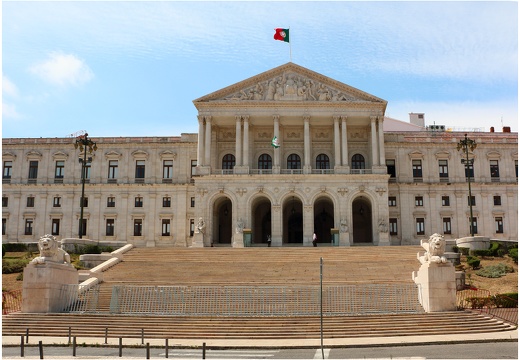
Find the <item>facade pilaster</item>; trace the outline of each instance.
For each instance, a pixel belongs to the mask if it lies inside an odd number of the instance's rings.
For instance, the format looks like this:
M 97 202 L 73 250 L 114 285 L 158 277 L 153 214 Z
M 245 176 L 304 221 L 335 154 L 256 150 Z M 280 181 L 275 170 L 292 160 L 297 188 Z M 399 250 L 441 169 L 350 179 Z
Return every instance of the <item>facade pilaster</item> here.
M 341 116 L 342 123 L 341 126 L 341 130 L 342 160 L 342 166 L 347 166 L 349 165 L 348 160 L 349 159 L 348 154 L 347 133 L 347 116 Z
M 340 136 L 339 121 L 340 117 L 339 116 L 335 116 L 333 117 L 334 125 L 334 166 L 340 166 L 341 164 L 341 157 Z
M 384 137 L 383 124 L 384 119 L 381 115 L 378 119 L 378 137 L 379 147 L 378 145 L 379 151 L 379 165 L 381 166 L 385 165 L 386 161 L 385 160 Z
M 249 115 L 245 115 L 247 116 L 243 116 L 243 125 L 244 129 L 243 142 L 243 157 L 242 162 L 244 166 L 249 166 Z
M 235 148 L 235 153 L 236 157 L 235 162 L 235 166 L 241 166 L 242 164 L 242 145 L 241 130 L 242 132 L 241 125 L 241 116 L 237 115 L 236 117 L 235 115 L 236 127 L 236 138 L 235 143 L 236 141 Z
M 278 174 L 280 173 L 280 148 L 273 148 L 274 156 L 274 158 L 273 173 Z M 279 144 L 281 144 L 281 141 L 279 131 L 279 115 L 275 115 L 273 116 L 274 128 L 274 135 L 278 140 Z
M 310 158 L 311 150 L 310 129 L 309 123 L 310 117 L 311 116 L 304 116 L 304 168 L 303 166 L 304 173 L 311 173 L 312 167 Z
M 211 139 L 212 135 L 211 122 L 211 116 L 206 116 L 205 119 L 206 123 L 205 130 L 206 130 L 205 135 L 205 159 L 204 164 L 209 167 L 211 163 L 210 159 L 211 151 Z
M 375 115 L 370 117 L 371 121 L 371 141 L 372 161 L 372 167 L 379 165 L 378 163 L 377 148 L 376 126 L 376 119 Z
M 204 125 L 204 117 L 201 115 L 198 116 L 199 129 L 198 136 L 197 157 L 197 165 L 200 166 L 204 165 L 203 160 L 205 155 L 204 146 L 205 142 L 204 137 L 205 132 Z

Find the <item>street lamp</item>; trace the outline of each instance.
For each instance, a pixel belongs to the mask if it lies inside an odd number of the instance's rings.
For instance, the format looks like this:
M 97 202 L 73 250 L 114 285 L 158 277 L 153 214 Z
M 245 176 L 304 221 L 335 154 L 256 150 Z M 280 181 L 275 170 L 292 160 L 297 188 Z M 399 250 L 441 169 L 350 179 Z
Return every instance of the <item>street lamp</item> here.
M 79 238 L 82 239 L 83 231 L 84 198 L 85 187 L 86 171 L 87 164 L 92 162 L 92 157 L 87 157 L 87 148 L 90 155 L 97 150 L 97 146 L 95 142 L 88 138 L 88 133 L 85 134 L 77 136 L 74 145 L 76 150 L 79 146 L 80 154 L 83 152 L 83 158 L 79 158 L 79 161 L 82 165 L 81 179 L 82 183 L 82 189 L 80 203 L 80 207 L 79 234 Z
M 468 183 L 469 195 L 470 217 L 470 228 L 471 236 L 474 237 L 474 230 L 473 215 L 472 206 L 471 183 L 471 179 L 469 169 L 470 165 L 473 165 L 475 159 L 469 159 L 469 150 L 473 151 L 477 146 L 476 142 L 473 140 L 468 138 L 466 133 L 465 138 L 459 141 L 457 145 L 457 151 L 463 149 L 466 155 L 466 159 L 461 159 L 461 163 L 465 165 L 466 169 L 466 175 Z

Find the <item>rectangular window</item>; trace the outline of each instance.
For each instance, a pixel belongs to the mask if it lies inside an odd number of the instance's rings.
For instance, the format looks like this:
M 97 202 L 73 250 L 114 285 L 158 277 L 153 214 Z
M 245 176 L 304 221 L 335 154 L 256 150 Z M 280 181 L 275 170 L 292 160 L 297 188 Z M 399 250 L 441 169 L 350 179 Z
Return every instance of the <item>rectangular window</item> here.
M 143 198 L 141 197 L 135 197 L 135 207 L 143 207 Z
M 115 207 L 115 197 L 107 197 L 107 207 Z
M 171 207 L 171 197 L 163 197 L 163 207 Z
M 59 235 L 60 231 L 60 219 L 52 219 L 52 235 Z
M 413 176 L 415 178 L 422 178 L 422 161 L 420 160 L 412 160 L 412 164 Z
M 2 207 L 8 207 L 8 197 L 2 197 Z
M 55 168 L 55 178 L 63 178 L 64 176 L 64 161 L 56 161 Z
M 4 161 L 3 166 L 3 178 L 6 179 L 10 179 L 12 175 L 12 161 Z
M 468 165 L 465 165 L 465 177 L 468 178 L 466 177 L 474 178 L 474 171 L 473 162 L 471 159 L 470 162 Z
M 190 207 L 193 208 L 195 207 L 195 197 L 191 197 L 190 202 Z
M 193 237 L 194 235 L 194 231 L 195 227 L 194 223 L 194 219 L 190 219 L 190 235 L 188 236 Z
M 170 219 L 162 219 L 162 236 L 170 236 Z
M 493 196 L 493 201 L 495 206 L 500 206 L 501 204 L 501 196 L 499 195 L 495 196 Z
M 83 203 L 83 207 L 88 207 L 88 197 L 84 197 L 83 200 L 83 202 L 81 201 L 82 199 L 80 198 L 80 207 L 82 206 L 82 202 Z
M 475 196 L 472 195 L 471 198 L 471 206 L 476 206 L 476 201 Z M 470 198 L 469 196 L 467 197 L 468 201 L 468 206 L 470 206 Z
M 391 175 L 390 176 L 390 178 L 394 178 L 396 177 L 396 173 L 395 160 L 392 159 L 392 160 L 387 159 L 386 162 L 387 170 L 387 174 Z
M 82 236 L 86 236 L 87 234 L 87 219 L 83 219 L 82 226 L 81 230 Z
M 472 221 L 473 226 L 473 230 L 474 234 L 478 234 L 477 219 L 476 217 L 473 217 L 473 223 Z M 471 232 L 471 225 L 470 227 L 470 234 Z
M 192 178 L 195 174 L 197 164 L 197 160 L 191 160 L 191 176 Z
M 498 160 L 490 160 L 490 170 L 491 178 L 499 178 L 499 165 Z
M 397 222 L 397 218 L 390 218 L 389 221 L 389 231 L 390 235 L 397 235 L 398 233 Z
M 442 206 L 450 206 L 450 197 L 448 196 L 442 196 L 441 200 Z
M 389 197 L 388 198 L 388 206 L 391 207 L 395 207 L 397 205 L 396 202 L 396 198 L 395 196 L 391 196 Z
M 425 233 L 425 227 L 424 218 L 416 218 L 416 234 L 419 235 L 424 235 Z
M 518 160 L 515 160 L 515 173 L 517 179 L 518 177 Z
M 106 236 L 114 236 L 115 220 L 116 219 L 106 219 Z
M 33 219 L 26 219 L 25 222 L 25 230 L 24 234 L 27 235 L 32 235 L 33 233 Z
M 441 180 L 449 177 L 448 172 L 448 160 L 440 160 L 438 161 L 439 167 L 439 176 L 441 179 Z
M 451 234 L 451 218 L 447 217 L 448 218 L 443 218 L 443 230 L 444 234 Z
M 503 221 L 502 217 L 495 217 L 495 232 L 498 233 L 503 233 Z
M 86 163 L 84 167 L 85 175 L 85 179 L 88 180 L 90 179 L 91 169 L 91 163 L 89 162 L 87 163 Z
M 164 160 L 163 163 L 163 179 L 172 179 L 173 173 L 173 160 Z
M 423 206 L 423 197 L 421 196 L 416 196 L 415 199 L 415 206 Z
M 143 224 L 142 223 L 142 219 L 134 219 L 134 236 L 142 236 L 142 228 Z
M 54 197 L 53 200 L 53 207 L 61 207 L 61 197 Z
M 5 237 L 6 233 L 6 226 L 7 220 L 6 218 L 2 218 L 2 235 L 4 235 Z
M 117 179 L 118 175 L 118 160 L 111 160 L 109 161 L 109 165 L 108 178 L 111 179 Z
M 28 197 L 27 198 L 27 207 L 34 207 L 35 199 L 34 197 L 30 196 Z
M 145 177 L 145 161 L 143 160 L 137 160 L 136 163 L 136 167 L 135 178 L 138 179 L 144 179 Z
M 31 179 L 37 179 L 38 173 L 38 161 L 30 161 L 29 166 L 29 173 L 28 178 Z

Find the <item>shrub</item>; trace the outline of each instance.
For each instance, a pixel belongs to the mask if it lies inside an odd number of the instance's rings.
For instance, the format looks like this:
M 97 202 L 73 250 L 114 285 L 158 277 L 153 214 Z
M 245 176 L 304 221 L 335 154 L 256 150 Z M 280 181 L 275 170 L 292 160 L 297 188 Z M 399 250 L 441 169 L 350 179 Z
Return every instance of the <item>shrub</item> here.
M 23 259 L 17 258 L 19 259 L 3 259 L 2 262 L 2 274 L 18 273 L 23 271 L 24 267 L 28 264 L 30 260 L 28 259 Z
M 472 256 L 468 256 L 467 258 L 467 262 L 472 268 L 473 269 L 478 269 L 478 268 L 480 265 L 480 259 L 479 259 L 476 257 Z
M 458 248 L 460 253 L 466 256 L 470 255 L 469 254 L 469 248 L 461 247 Z
M 453 246 L 452 247 L 452 251 L 455 253 L 459 253 L 459 247 L 455 245 Z
M 2 259 L 4 257 L 7 251 L 6 250 L 5 245 L 2 245 Z
M 510 273 L 514 272 L 514 270 L 511 266 L 501 263 L 498 264 L 489 266 L 488 266 L 476 272 L 476 275 L 483 277 L 492 278 L 498 278 Z
M 481 309 L 484 307 L 489 305 L 492 301 L 490 297 L 470 297 L 465 299 L 465 300 L 469 302 L 471 309 Z
M 513 260 L 517 265 L 518 263 L 518 248 L 514 248 L 509 250 L 509 254 L 508 254 Z
M 3 249 L 5 248 L 5 251 L 8 252 L 24 252 L 28 251 L 28 247 L 27 244 L 23 243 L 7 243 L 2 245 Z
M 512 308 L 517 308 L 518 306 L 518 293 L 510 293 L 506 294 L 497 294 L 491 297 L 491 300 L 493 304 L 497 307 Z

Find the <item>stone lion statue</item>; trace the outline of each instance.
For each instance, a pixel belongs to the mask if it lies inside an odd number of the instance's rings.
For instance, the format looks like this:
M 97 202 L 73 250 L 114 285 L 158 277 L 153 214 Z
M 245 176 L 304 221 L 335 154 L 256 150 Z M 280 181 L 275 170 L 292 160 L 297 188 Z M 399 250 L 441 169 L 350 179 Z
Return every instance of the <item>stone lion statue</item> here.
M 61 242 L 57 240 L 55 236 L 47 234 L 39 238 L 38 247 L 40 251 L 40 256 L 32 260 L 31 263 L 36 264 L 42 264 L 48 262 L 52 262 L 62 264 L 70 264 L 70 255 L 66 251 L 61 248 Z
M 417 257 L 421 264 L 430 263 L 436 263 L 438 264 L 447 262 L 447 260 L 444 256 L 446 246 L 446 242 L 443 235 L 436 233 L 431 235 L 428 240 L 421 239 L 421 245 L 426 251 L 422 257 L 418 252 Z

